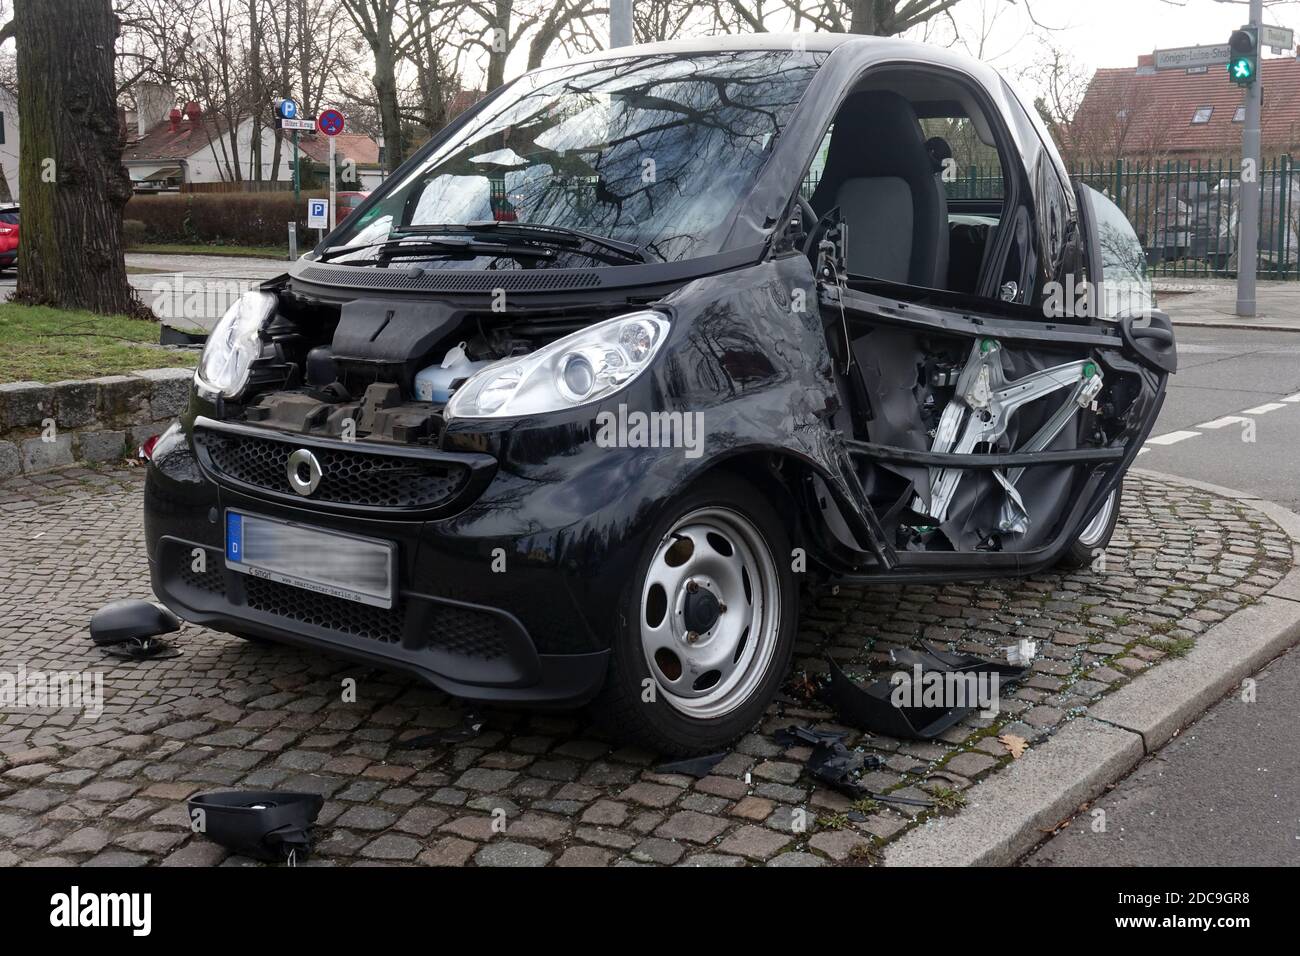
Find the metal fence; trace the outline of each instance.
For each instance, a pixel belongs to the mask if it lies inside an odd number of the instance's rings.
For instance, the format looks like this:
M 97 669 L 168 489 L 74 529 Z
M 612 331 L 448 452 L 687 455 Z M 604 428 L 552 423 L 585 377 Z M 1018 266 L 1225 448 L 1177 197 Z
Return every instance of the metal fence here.
M 1074 177 L 1107 196 L 1123 209 L 1144 247 L 1151 275 L 1169 277 L 1236 277 L 1237 221 L 1239 208 L 1241 163 L 1236 157 L 1222 159 L 1153 163 L 1126 160 L 1082 164 L 1073 170 Z M 1300 279 L 1300 172 L 1289 155 L 1264 160 L 1259 172 L 1261 206 L 1257 274 L 1265 279 Z M 949 199 L 996 199 L 1002 197 L 1002 176 L 995 168 L 966 167 L 945 188 Z M 804 181 L 803 196 L 810 197 L 818 182 L 815 175 Z
M 1141 240 L 1153 275 L 1235 277 L 1237 269 L 1237 226 L 1239 209 L 1241 163 L 1235 158 L 1146 164 L 1123 160 L 1102 164 L 1086 164 L 1075 170 L 1076 178 L 1103 193 L 1123 209 Z M 1300 241 L 1296 241 L 1300 220 L 1300 188 L 1294 163 L 1289 154 L 1264 160 L 1259 170 L 1260 214 L 1257 272 L 1262 279 L 1300 279 Z

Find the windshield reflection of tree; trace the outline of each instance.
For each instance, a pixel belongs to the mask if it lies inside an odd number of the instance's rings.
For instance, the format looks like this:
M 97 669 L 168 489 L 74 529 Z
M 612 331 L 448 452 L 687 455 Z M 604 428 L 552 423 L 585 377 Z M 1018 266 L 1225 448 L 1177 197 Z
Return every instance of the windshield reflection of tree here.
M 564 81 L 560 95 L 554 82 L 526 95 L 493 121 L 493 132 L 475 139 L 432 167 L 415 187 L 421 191 L 443 177 L 487 178 L 494 219 L 570 226 L 600 235 L 633 241 L 665 261 L 691 256 L 710 231 L 721 224 L 771 148 L 814 70 L 807 59 L 780 52 L 754 51 L 727 57 L 652 57 L 591 68 Z M 407 205 L 421 220 L 430 214 Z

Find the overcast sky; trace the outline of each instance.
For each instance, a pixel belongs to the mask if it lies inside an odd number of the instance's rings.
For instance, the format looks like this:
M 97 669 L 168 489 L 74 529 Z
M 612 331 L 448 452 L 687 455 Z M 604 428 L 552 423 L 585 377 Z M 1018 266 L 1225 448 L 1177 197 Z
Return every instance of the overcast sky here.
M 1248 6 L 1244 3 L 1224 3 L 1213 0 L 1181 0 L 1175 4 L 1156 0 L 1028 0 L 1035 19 L 1049 29 L 1048 34 L 1057 45 L 1075 51 L 1081 63 L 1089 68 L 1133 66 L 1139 54 L 1162 48 L 1226 42 L 1232 30 L 1248 20 Z M 954 16 L 964 36 L 973 39 L 980 35 L 979 22 L 993 23 L 983 58 L 1013 75 L 1030 64 L 1043 45 L 1022 0 L 963 0 L 954 9 Z M 1266 4 L 1264 19 L 1266 24 L 1300 29 L 1300 2 Z

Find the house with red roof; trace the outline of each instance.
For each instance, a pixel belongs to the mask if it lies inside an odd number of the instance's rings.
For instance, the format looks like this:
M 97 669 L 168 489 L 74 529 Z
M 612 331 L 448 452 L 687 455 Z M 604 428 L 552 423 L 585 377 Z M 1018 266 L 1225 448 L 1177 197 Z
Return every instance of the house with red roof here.
M 277 164 L 274 128 L 259 126 L 261 176 L 257 174 L 252 147 L 254 131 L 252 117 L 240 118 L 231 137 L 231 123 L 222 116 L 206 112 L 195 100 L 179 107 L 174 92 L 163 84 L 140 83 L 136 92 L 136 110 L 121 156 L 138 193 L 178 188 L 182 185 L 255 180 L 292 182 L 293 148 L 287 138 L 281 143 Z M 362 133 L 342 133 L 335 139 L 341 171 L 348 162 L 358 177 L 357 189 L 368 190 L 382 180 L 377 143 Z M 322 179 L 327 175 L 328 143 L 324 134 L 300 134 L 298 143 L 305 160 Z
M 1065 149 L 1074 160 L 1107 162 L 1120 159 L 1160 162 L 1208 160 L 1240 155 L 1244 112 L 1244 89 L 1230 82 L 1225 67 L 1155 71 L 1152 55 L 1140 56 L 1135 67 L 1097 70 L 1073 119 L 1063 133 Z M 1262 58 L 1260 64 L 1264 101 L 1261 130 L 1264 159 L 1288 153 L 1300 154 L 1300 62 L 1293 57 Z

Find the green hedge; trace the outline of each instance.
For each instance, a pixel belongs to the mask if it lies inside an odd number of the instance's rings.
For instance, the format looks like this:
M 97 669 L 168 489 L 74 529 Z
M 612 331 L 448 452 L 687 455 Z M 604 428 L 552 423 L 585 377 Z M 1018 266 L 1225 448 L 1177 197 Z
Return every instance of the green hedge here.
M 153 196 L 133 196 L 124 210 L 124 219 L 141 223 L 143 230 L 142 242 L 172 242 L 241 245 L 278 245 L 287 242 L 287 222 L 296 219 L 301 243 L 307 236 L 307 197 L 324 193 L 304 193 L 295 205 L 292 192 L 280 193 L 176 193 Z

